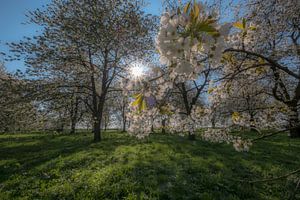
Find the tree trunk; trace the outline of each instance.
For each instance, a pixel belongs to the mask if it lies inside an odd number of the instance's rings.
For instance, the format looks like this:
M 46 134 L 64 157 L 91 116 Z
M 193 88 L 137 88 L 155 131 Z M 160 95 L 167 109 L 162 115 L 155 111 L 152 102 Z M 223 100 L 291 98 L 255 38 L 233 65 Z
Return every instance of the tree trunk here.
M 189 105 L 188 94 L 184 83 L 181 83 L 181 90 L 183 91 L 181 91 L 184 104 L 186 112 L 187 117 L 189 117 L 190 116 L 192 107 L 195 103 L 197 98 L 194 98 L 192 101 L 194 102 L 190 104 Z M 194 140 L 196 139 L 196 135 L 191 133 L 190 131 L 188 134 L 188 139 L 190 140 Z M 199 93 L 199 90 L 198 91 Z
M 126 119 L 127 118 L 123 119 L 123 125 L 122 132 L 126 132 Z
M 166 123 L 166 119 L 162 119 L 162 134 L 165 134 L 166 132 L 165 127 Z
M 75 101 L 74 103 L 72 99 L 71 105 L 72 103 L 71 108 L 71 128 L 70 133 L 73 134 L 75 133 L 76 126 L 78 119 L 78 111 L 79 103 L 79 99 L 76 95 L 75 100 Z
M 5 126 L 4 131 L 4 133 L 8 133 L 9 131 L 9 130 L 8 126 Z
M 107 126 L 108 124 L 106 120 L 108 119 L 105 119 L 104 130 L 105 132 L 107 130 Z
M 291 130 L 290 131 L 290 137 L 293 138 L 300 138 L 300 127 L 299 126 L 295 128 Z
M 125 106 L 126 103 L 124 98 L 123 97 L 121 110 L 122 112 L 121 116 L 122 118 L 122 132 L 126 132 L 126 127 L 127 119 L 125 111 L 126 111 L 126 104 Z
M 188 139 L 192 141 L 196 140 L 196 135 L 189 132 L 188 135 Z
M 89 48 L 89 59 L 92 72 L 90 79 L 91 80 L 92 94 L 92 110 L 93 128 L 94 138 L 94 142 L 100 142 L 101 140 L 101 124 L 103 112 L 105 97 L 105 92 L 104 94 L 102 93 L 100 98 L 98 99 L 99 96 L 98 96 L 96 88 L 96 81 L 94 76 L 95 74 L 95 70 L 93 65 L 92 62 L 91 52 Z M 104 92 L 103 87 L 104 89 L 105 85 L 102 85 L 102 92 Z M 102 78 L 102 83 L 106 81 L 106 78 L 104 81 Z
M 99 114 L 98 116 L 94 118 L 93 130 L 94 136 L 94 142 L 100 142 L 101 140 L 101 123 L 102 113 L 101 115 Z
M 100 121 L 99 119 L 95 121 L 93 127 L 94 138 L 94 142 L 100 142 L 101 140 L 101 119 Z
M 250 114 L 250 131 L 257 132 L 257 130 L 254 124 L 255 120 L 254 119 L 254 115 L 252 114 Z
M 297 109 L 297 105 L 296 105 L 292 107 L 290 107 L 291 111 L 291 113 L 289 117 L 289 123 L 291 124 L 289 124 L 291 129 L 290 132 L 290 137 L 293 138 L 300 138 L 300 122 L 298 113 Z
M 99 100 L 98 106 L 98 110 L 95 114 L 95 115 L 97 117 L 93 118 L 97 120 L 94 122 L 94 142 L 100 142 L 102 138 L 101 137 L 101 127 L 103 116 L 104 103 L 105 97 L 105 93 L 104 96 L 103 94 Z
M 71 127 L 70 134 L 75 134 L 76 122 L 76 120 L 72 120 L 71 123 Z
M 215 128 L 216 126 L 215 120 L 214 116 L 211 120 L 212 128 Z
M 62 120 L 60 125 L 59 123 L 59 125 L 56 129 L 57 132 L 62 133 L 64 130 L 64 124 Z
M 212 110 L 213 113 L 211 118 L 210 119 L 212 128 L 214 129 L 216 126 L 216 117 L 217 119 L 216 111 L 217 110 L 213 109 Z

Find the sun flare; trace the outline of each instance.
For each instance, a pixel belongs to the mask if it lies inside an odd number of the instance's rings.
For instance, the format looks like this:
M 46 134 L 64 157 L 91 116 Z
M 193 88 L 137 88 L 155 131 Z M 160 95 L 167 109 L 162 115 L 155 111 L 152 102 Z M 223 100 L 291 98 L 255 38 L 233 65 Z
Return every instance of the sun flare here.
M 140 62 L 134 62 L 136 63 L 132 63 L 130 69 L 130 74 L 131 74 L 133 78 L 138 79 L 136 78 L 140 78 L 145 75 L 146 68 L 144 64 Z

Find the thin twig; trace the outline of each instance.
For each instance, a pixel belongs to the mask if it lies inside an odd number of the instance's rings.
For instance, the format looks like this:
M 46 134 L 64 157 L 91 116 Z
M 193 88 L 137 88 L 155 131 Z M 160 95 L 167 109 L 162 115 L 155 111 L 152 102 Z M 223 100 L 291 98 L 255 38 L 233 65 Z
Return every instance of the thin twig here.
M 291 172 L 287 174 L 284 174 L 284 175 L 273 178 L 264 179 L 260 180 L 250 181 L 247 183 L 251 183 L 266 182 L 278 180 L 285 178 L 286 178 L 292 175 L 300 172 L 300 168 L 299 168 L 297 169 L 296 170 Z
M 290 198 L 290 200 L 296 199 L 295 198 L 295 196 L 297 192 L 300 185 L 300 179 L 299 179 L 296 186 L 294 191 Z
M 285 130 L 281 130 L 273 133 L 263 135 L 257 138 L 250 140 L 253 142 L 257 141 L 258 140 L 264 139 L 265 138 L 270 137 L 275 135 L 289 130 L 290 129 L 283 129 Z

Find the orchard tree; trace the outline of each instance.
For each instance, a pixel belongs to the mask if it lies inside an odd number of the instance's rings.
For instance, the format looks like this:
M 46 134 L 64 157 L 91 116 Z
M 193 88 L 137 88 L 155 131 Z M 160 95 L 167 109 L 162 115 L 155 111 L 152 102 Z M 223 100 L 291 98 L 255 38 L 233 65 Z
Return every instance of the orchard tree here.
M 40 94 L 36 95 L 37 97 L 39 106 L 45 114 L 47 116 L 48 120 L 53 122 L 51 127 L 48 127 L 48 129 L 54 129 L 60 132 L 62 132 L 65 128 L 69 128 L 71 134 L 75 134 L 77 124 L 81 122 L 83 116 L 86 112 L 86 107 L 82 98 L 82 94 L 78 93 L 78 90 L 72 91 L 76 88 L 68 88 L 68 90 L 57 90 L 51 89 L 47 96 L 41 96 Z M 54 87 L 57 89 L 59 88 Z
M 135 110 L 131 116 L 131 129 L 139 137 L 144 137 L 150 133 L 151 129 L 145 127 L 146 123 L 140 127 L 140 120 L 146 121 L 150 126 L 156 114 L 161 114 L 161 106 L 166 104 L 163 99 L 168 99 L 175 86 L 183 101 L 184 106 L 184 110 L 180 109 L 182 106 L 172 109 L 170 128 L 183 132 L 188 133 L 190 139 L 194 139 L 197 125 L 196 121 L 200 114 L 204 114 L 207 110 L 204 108 L 197 108 L 196 103 L 199 99 L 201 93 L 204 92 L 209 81 L 209 76 L 214 67 L 220 61 L 226 38 L 230 29 L 230 24 L 218 25 L 216 14 L 214 11 L 205 10 L 205 6 L 199 3 L 191 3 L 191 2 L 173 12 L 167 12 L 162 15 L 161 19 L 159 32 L 156 39 L 156 47 L 160 55 L 160 63 L 167 68 L 142 84 L 142 91 L 136 98 L 132 105 L 139 109 L 137 113 Z M 151 85 L 157 85 L 157 87 L 151 87 Z M 186 88 L 188 84 L 190 88 Z M 155 106 L 149 105 L 154 104 Z M 138 113 L 138 115 L 133 114 Z
M 85 94 L 85 104 L 89 109 L 92 116 L 93 122 L 94 141 L 97 142 L 101 140 L 101 127 L 103 111 L 107 94 L 115 81 L 122 75 L 126 73 L 126 61 L 131 58 L 134 58 L 145 55 L 152 50 L 152 35 L 155 25 L 155 18 L 149 15 L 145 15 L 142 10 L 142 5 L 139 1 L 131 0 L 104 1 L 90 0 L 55 0 L 47 6 L 45 10 L 37 10 L 30 13 L 30 21 L 44 27 L 42 34 L 33 38 L 30 38 L 17 44 L 10 44 L 16 54 L 25 55 L 25 60 L 29 68 L 29 72 L 36 78 L 45 79 L 51 79 L 61 73 L 67 72 L 76 74 L 77 78 L 82 77 L 71 85 L 65 85 L 62 81 L 59 88 L 70 87 L 78 87 L 82 89 L 80 93 Z
M 216 86 L 211 86 L 209 100 L 215 111 L 218 111 L 221 116 L 227 120 L 227 125 L 234 125 L 236 120 L 239 118 L 239 125 L 250 128 L 252 130 L 259 132 L 261 128 L 284 128 L 284 124 L 286 123 L 286 112 L 282 112 L 287 109 L 286 106 L 275 100 L 272 96 L 268 95 L 269 86 L 263 81 L 262 81 L 255 76 L 255 72 L 251 72 L 247 71 L 247 73 L 240 73 L 233 78 L 235 79 L 224 80 L 220 83 L 216 83 Z M 275 113 L 281 113 L 279 115 Z
M 251 69 L 255 69 L 262 72 L 265 75 L 264 78 L 272 87 L 270 93 L 277 101 L 286 105 L 289 110 L 289 124 L 291 137 L 300 137 L 299 105 L 300 97 L 300 69 L 299 64 L 300 60 L 300 13 L 299 15 L 300 3 L 296 0 L 272 0 L 268 1 L 258 0 L 249 0 L 247 6 L 247 12 L 243 19 L 233 25 L 239 30 L 230 38 L 231 47 L 225 51 L 235 56 L 240 62 L 230 73 L 234 74 Z M 253 66 L 244 65 L 245 62 L 253 62 Z
M 283 66 L 276 61 L 268 57 L 251 52 L 246 49 L 251 47 L 251 39 L 248 38 L 254 34 L 258 28 L 250 23 L 245 19 L 232 25 L 237 28 L 227 37 L 232 24 L 218 25 L 217 16 L 214 12 L 210 12 L 201 4 L 189 2 L 184 7 L 180 7 L 174 12 L 168 12 L 162 15 L 160 29 L 157 37 L 156 46 L 160 55 L 160 62 L 167 68 L 163 72 L 152 77 L 137 85 L 140 89 L 140 93 L 135 96 L 135 100 L 132 104 L 133 108 L 130 115 L 131 121 L 130 131 L 141 139 L 151 133 L 150 127 L 153 123 L 153 119 L 162 113 L 160 107 L 164 99 L 168 99 L 170 93 L 174 88 L 178 82 L 189 82 L 195 80 L 210 66 L 213 71 L 220 71 L 225 76 L 215 78 L 222 81 L 219 88 L 233 90 L 228 93 L 230 98 L 233 97 L 235 92 L 241 92 L 237 95 L 239 100 L 244 99 L 240 104 L 248 104 L 242 114 L 238 112 L 232 112 L 230 121 L 234 124 L 245 124 L 250 125 L 260 121 L 260 123 L 256 123 L 257 127 L 262 128 L 265 124 L 269 127 L 276 128 L 280 127 L 281 123 L 276 123 L 284 121 L 285 113 L 282 103 L 274 103 L 274 100 L 266 95 L 271 92 L 263 86 L 270 86 L 270 80 L 275 81 L 275 90 L 280 84 L 276 83 L 276 72 L 275 75 L 272 66 L 291 77 L 297 79 L 298 74 Z M 191 133 L 195 133 L 198 125 L 201 120 L 207 121 L 212 111 L 204 107 L 194 106 L 189 117 L 182 117 L 181 111 L 179 107 L 173 109 L 169 126 L 182 132 Z M 225 142 L 232 143 L 236 150 L 241 151 L 248 151 L 251 144 L 251 140 L 244 140 L 239 137 L 230 135 L 230 126 L 225 129 L 210 129 L 205 132 L 203 138 L 210 141 Z M 225 55 L 234 58 L 234 63 L 226 62 L 221 62 Z M 252 80 L 247 77 L 248 81 L 243 82 L 248 73 L 253 73 Z M 297 126 L 297 123 L 290 127 L 293 133 L 299 133 L 294 131 Z M 232 83 L 235 87 L 223 87 L 234 79 Z M 242 87 L 241 83 L 252 85 L 248 88 Z M 236 77 L 241 78 L 242 82 L 235 81 Z M 267 79 L 271 77 L 269 71 L 273 75 L 274 79 Z M 262 109 L 257 105 L 263 103 Z M 285 87 L 293 91 L 289 85 Z M 246 73 L 243 78 L 242 72 Z M 263 87 L 260 92 L 261 83 Z M 150 87 L 157 84 L 157 87 Z M 143 126 L 140 125 L 143 120 Z M 221 93 L 225 91 L 220 90 Z M 272 90 L 274 94 L 274 88 Z
M 36 102 L 26 99 L 25 98 L 27 89 L 29 82 L 21 78 L 16 74 L 11 74 L 7 72 L 3 63 L 0 63 L 0 116 L 0 131 L 3 132 L 14 131 L 18 131 L 23 130 L 23 131 L 40 129 L 42 126 L 42 118 L 38 110 Z
M 71 94 L 70 102 L 68 103 L 66 108 L 68 112 L 70 120 L 70 133 L 73 134 L 74 134 L 76 130 L 76 126 L 82 119 L 82 118 L 86 111 L 86 107 L 82 98 L 82 94 L 78 93 L 78 91 L 74 91 Z

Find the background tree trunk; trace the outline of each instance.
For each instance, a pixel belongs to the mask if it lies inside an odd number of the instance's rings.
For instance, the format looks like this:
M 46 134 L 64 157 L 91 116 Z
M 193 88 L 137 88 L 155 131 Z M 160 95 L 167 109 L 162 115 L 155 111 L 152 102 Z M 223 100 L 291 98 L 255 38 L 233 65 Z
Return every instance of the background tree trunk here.
M 126 117 L 124 117 L 123 120 L 123 125 L 122 132 L 126 132 L 126 120 L 127 122 Z
M 166 132 L 165 127 L 166 123 L 166 119 L 162 119 L 162 134 L 165 134 Z
M 257 131 L 254 125 L 255 120 L 254 119 L 254 115 L 252 114 L 250 114 L 250 131 L 257 132 Z
M 75 102 L 72 101 L 71 104 L 71 128 L 70 133 L 73 134 L 74 134 L 76 130 L 76 126 L 78 119 L 79 99 L 76 95 L 75 100 Z
M 216 121 L 214 116 L 211 118 L 211 122 L 212 128 L 215 128 L 216 126 Z
M 189 132 L 188 133 L 188 139 L 193 141 L 196 140 L 196 135 Z
M 94 124 L 93 130 L 94 136 L 94 142 L 100 142 L 101 140 L 101 119 L 100 121 L 99 119 L 95 121 Z
M 297 105 L 293 106 L 291 106 L 290 109 L 291 109 L 291 113 L 289 117 L 290 129 L 291 127 L 290 133 L 290 137 L 293 138 L 300 138 L 300 124 L 299 115 L 297 109 Z
M 72 120 L 71 125 L 70 135 L 71 134 L 75 134 L 76 125 L 76 121 L 74 120 Z
M 104 130 L 105 132 L 107 129 L 108 123 L 108 119 L 105 117 Z

